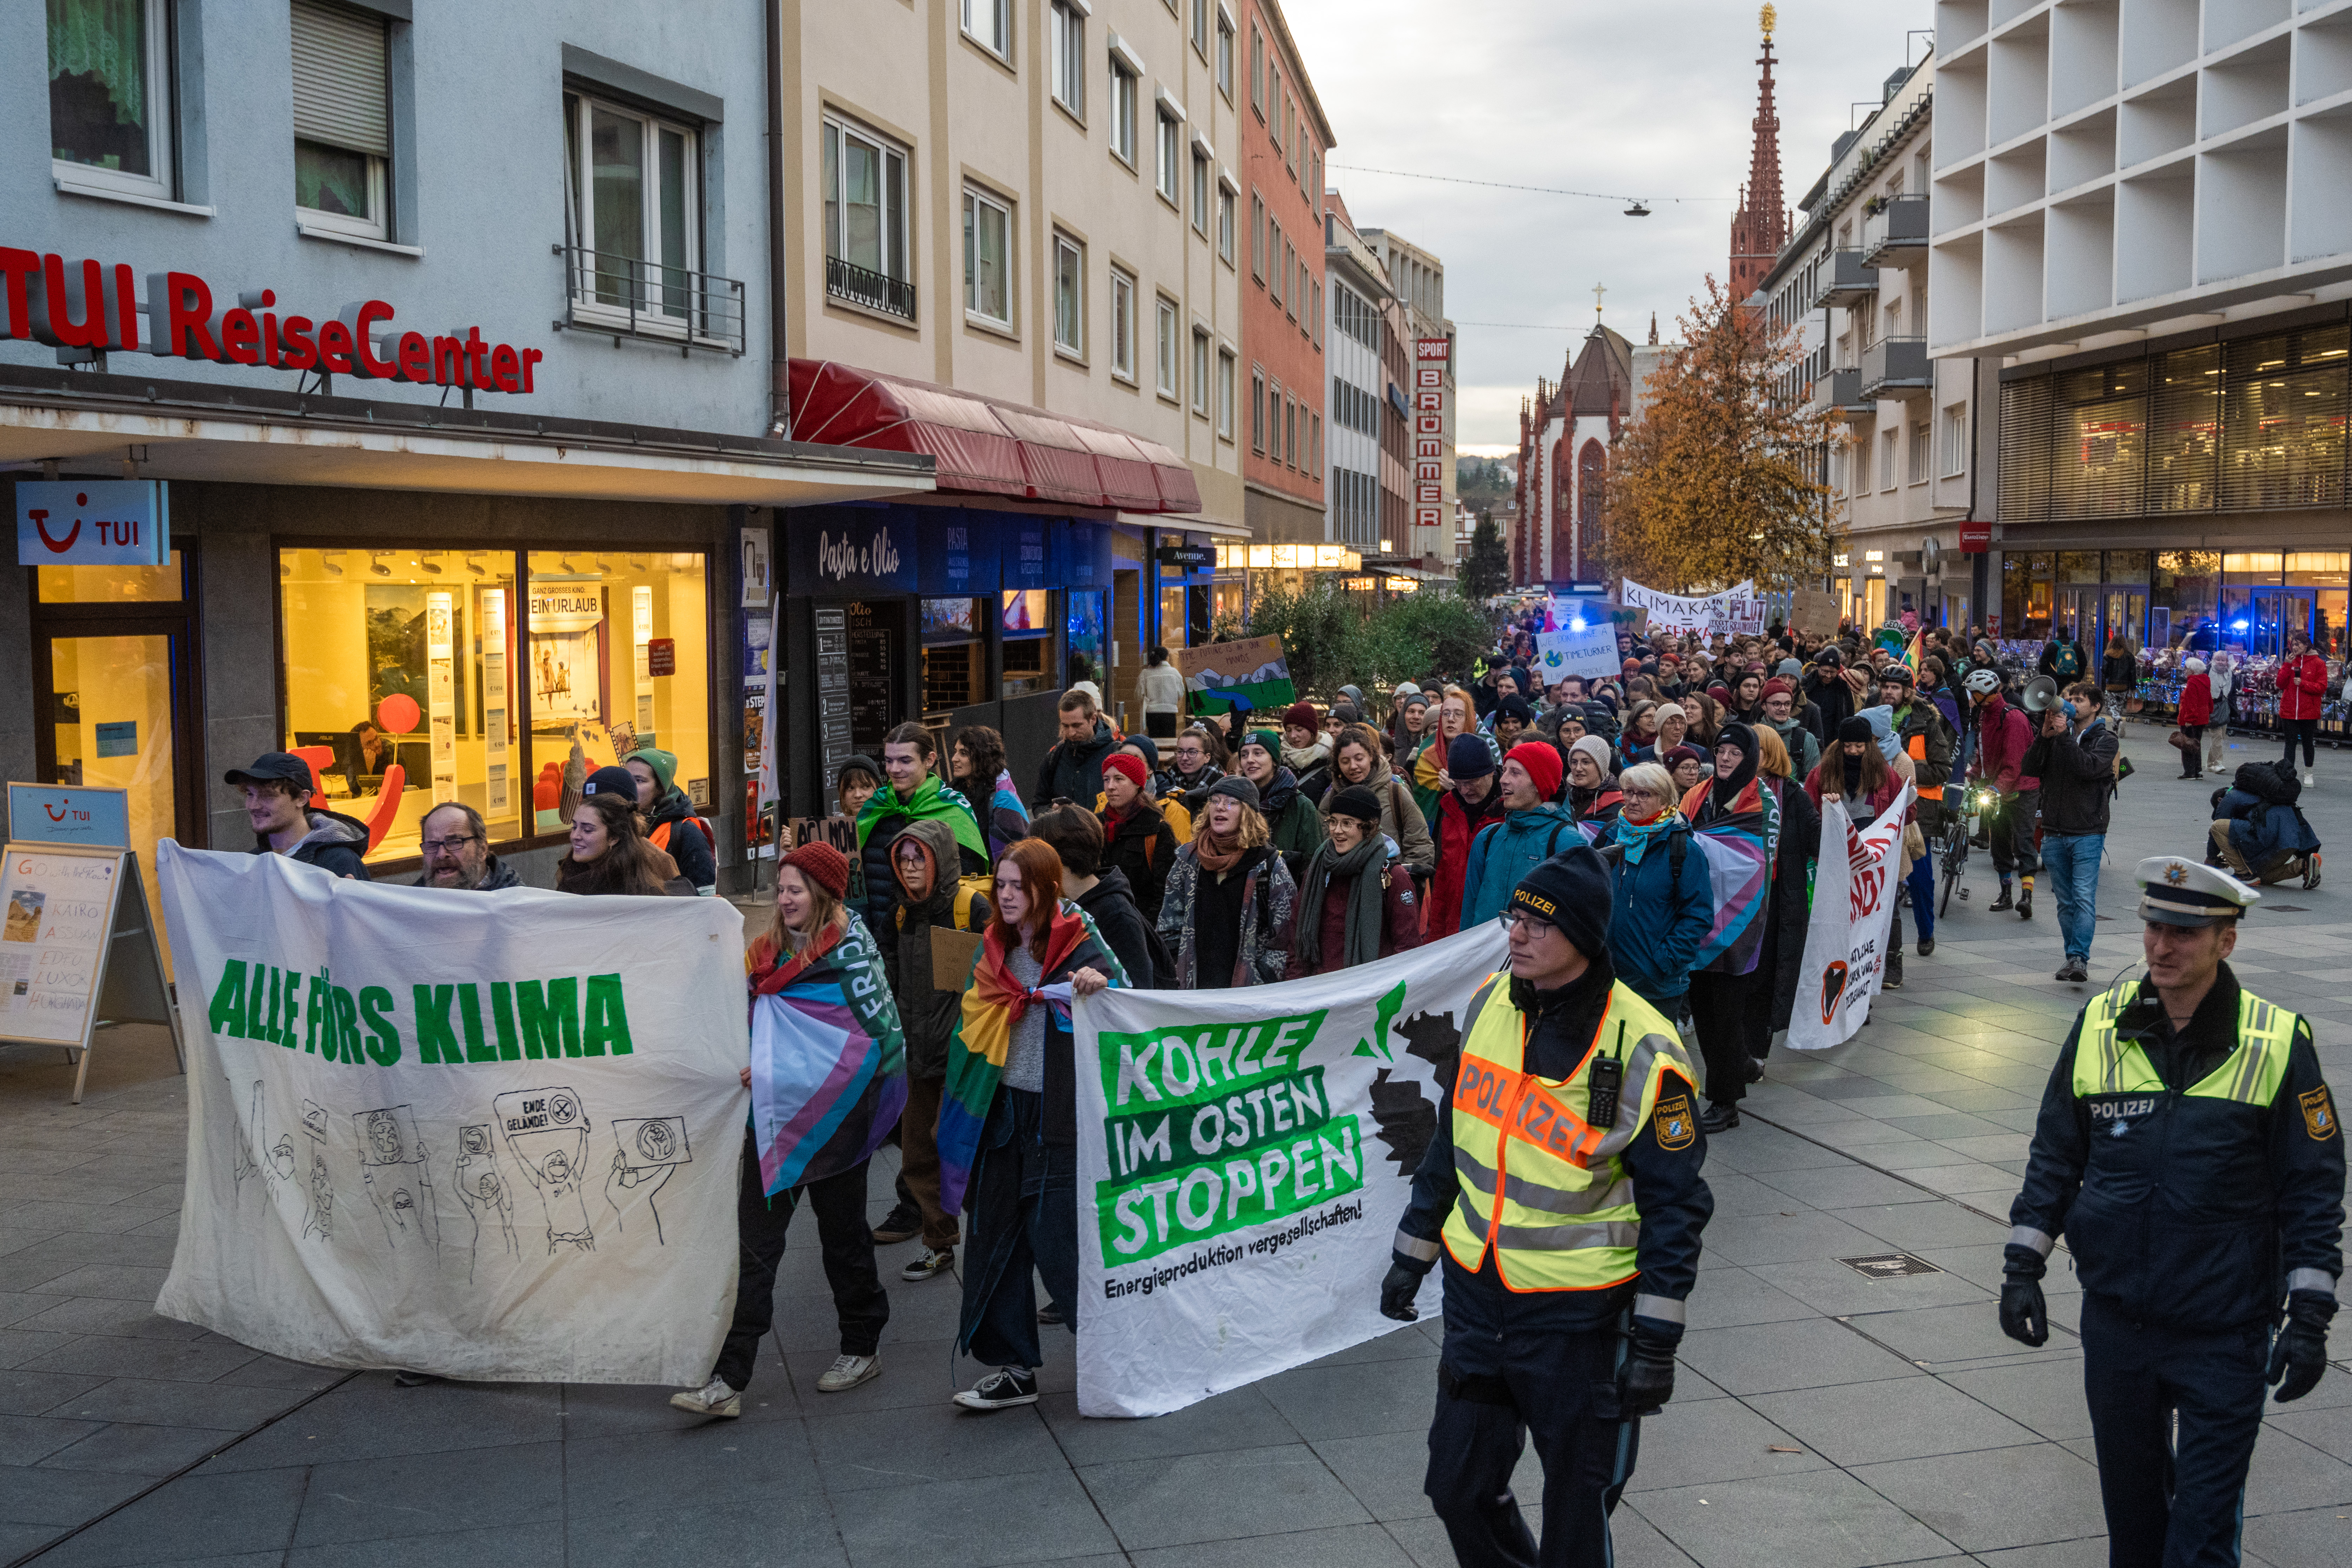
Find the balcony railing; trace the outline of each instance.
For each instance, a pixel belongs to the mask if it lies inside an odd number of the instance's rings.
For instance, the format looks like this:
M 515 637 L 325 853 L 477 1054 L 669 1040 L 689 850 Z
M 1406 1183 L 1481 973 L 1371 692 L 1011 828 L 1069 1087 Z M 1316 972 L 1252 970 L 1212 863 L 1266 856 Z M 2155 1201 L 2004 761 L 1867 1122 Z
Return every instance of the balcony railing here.
M 1859 391 L 1864 399 L 1896 398 L 1908 399 L 1924 395 L 1932 388 L 1932 368 L 1924 337 L 1890 337 L 1878 340 L 1862 350 Z
M 568 314 L 563 325 L 570 329 L 667 342 L 740 355 L 746 352 L 744 285 L 741 281 L 568 244 L 551 247 L 564 258 Z
M 827 256 L 825 265 L 825 289 L 830 297 L 912 322 L 917 320 L 917 286 L 857 265 L 839 257 Z
M 1922 193 L 1886 197 L 1879 211 L 1864 217 L 1862 264 L 1873 269 L 1887 266 L 1908 267 L 1926 258 L 1929 231 L 1929 197 Z
M 1826 413 L 1836 418 L 1848 421 L 1871 415 L 1875 409 L 1861 396 L 1861 372 L 1858 368 L 1847 367 L 1830 371 L 1813 380 L 1808 411 L 1816 414 Z
M 1811 309 L 1850 306 L 1874 300 L 1879 285 L 1875 272 L 1862 266 L 1862 251 L 1851 247 L 1831 251 L 1822 260 Z

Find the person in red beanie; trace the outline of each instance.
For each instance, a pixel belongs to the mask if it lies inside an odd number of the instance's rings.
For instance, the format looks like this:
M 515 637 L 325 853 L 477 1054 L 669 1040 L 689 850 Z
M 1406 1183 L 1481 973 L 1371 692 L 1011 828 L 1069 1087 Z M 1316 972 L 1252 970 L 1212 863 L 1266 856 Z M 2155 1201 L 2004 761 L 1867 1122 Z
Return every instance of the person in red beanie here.
M 850 866 L 845 857 L 828 842 L 814 841 L 795 848 L 784 857 L 782 864 L 798 868 L 804 876 L 812 878 L 838 901 L 845 901 L 850 879 Z
M 1282 716 L 1283 740 L 1280 762 L 1295 774 L 1300 792 L 1310 804 L 1319 804 L 1329 786 L 1332 774 L 1332 737 L 1323 732 L 1321 711 L 1310 701 L 1302 700 L 1294 703 Z
M 1473 841 L 1465 875 L 1460 930 L 1499 917 L 1517 884 L 1534 867 L 1561 850 L 1586 843 L 1568 809 L 1555 803 L 1564 772 L 1559 751 L 1548 742 L 1522 742 L 1507 753 L 1501 767 L 1498 786 L 1504 810 L 1503 818 L 1481 829 Z
M 1102 866 L 1125 872 L 1137 903 L 1146 921 L 1156 923 L 1163 899 L 1166 880 L 1179 847 L 1176 835 L 1161 810 L 1150 797 L 1150 775 L 1141 758 L 1122 748 L 1103 760 L 1104 805 L 1098 814 L 1103 826 Z

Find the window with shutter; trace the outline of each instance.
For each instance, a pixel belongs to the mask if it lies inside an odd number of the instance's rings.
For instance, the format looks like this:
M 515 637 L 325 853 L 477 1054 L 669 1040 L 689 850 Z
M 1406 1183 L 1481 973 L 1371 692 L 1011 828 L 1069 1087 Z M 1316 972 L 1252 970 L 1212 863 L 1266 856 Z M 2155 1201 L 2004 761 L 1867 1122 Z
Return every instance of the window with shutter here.
M 2001 388 L 2000 443 L 1999 517 L 2003 523 L 2045 521 L 2049 515 L 2050 451 L 2053 418 L 2053 384 L 2049 377 L 2035 377 L 2004 384 Z
M 291 0 L 291 88 L 296 159 L 296 201 L 304 227 L 330 233 L 380 239 L 389 237 L 388 170 L 391 153 L 386 22 L 317 0 Z
M 2211 510 L 2217 503 L 2221 395 L 2221 347 L 2206 344 L 2162 355 L 2156 367 L 2146 500 L 2150 512 Z

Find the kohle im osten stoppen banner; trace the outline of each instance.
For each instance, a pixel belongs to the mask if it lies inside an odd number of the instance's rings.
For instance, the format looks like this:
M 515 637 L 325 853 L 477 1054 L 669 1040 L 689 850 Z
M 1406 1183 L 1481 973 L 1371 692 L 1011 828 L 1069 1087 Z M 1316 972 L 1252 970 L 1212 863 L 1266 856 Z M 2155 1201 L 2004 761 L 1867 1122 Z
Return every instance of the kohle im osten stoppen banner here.
M 1079 1406 L 1085 1415 L 1157 1415 L 1396 1329 L 1378 1310 L 1378 1290 L 1421 1158 L 1431 1139 L 1472 994 L 1507 957 L 1507 940 L 1498 923 L 1491 923 L 1370 965 L 1268 986 L 1200 992 L 1104 990 L 1075 1006 L 1078 1061 Z M 1440 1288 L 1434 1271 L 1422 1291 L 1424 1310 L 1435 1310 Z
M 191 1107 L 185 1194 L 174 1261 L 155 1310 L 285 1358 L 320 1365 L 403 1368 L 468 1379 L 694 1384 L 707 1376 L 731 1314 L 737 1264 L 736 1205 L 748 1100 L 737 1075 L 749 1056 L 740 916 L 722 900 L 583 898 L 524 888 L 483 893 L 359 883 L 279 858 L 193 851 L 161 843 L 159 877 L 184 1001 Z

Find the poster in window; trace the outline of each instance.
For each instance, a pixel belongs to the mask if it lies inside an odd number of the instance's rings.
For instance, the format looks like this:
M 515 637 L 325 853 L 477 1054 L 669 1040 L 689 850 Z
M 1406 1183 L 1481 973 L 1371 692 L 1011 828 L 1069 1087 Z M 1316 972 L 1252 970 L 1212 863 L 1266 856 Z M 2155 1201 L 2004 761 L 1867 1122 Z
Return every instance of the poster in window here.
M 497 821 L 510 811 L 508 752 L 509 740 L 506 620 L 506 592 L 501 589 L 481 589 L 478 613 L 482 629 L 487 816 Z
M 421 710 L 428 709 L 426 594 L 421 586 L 393 584 L 366 584 L 363 593 L 369 683 L 366 714 L 353 716 L 354 721 L 375 714 L 385 698 L 396 695 L 409 697 Z
M 530 578 L 529 671 L 533 733 L 547 735 L 562 734 L 582 721 L 602 722 L 604 711 L 604 598 L 601 579 L 590 576 L 534 575 Z

